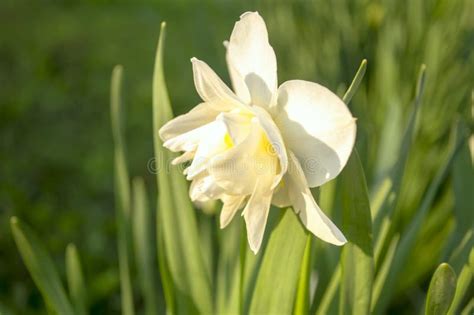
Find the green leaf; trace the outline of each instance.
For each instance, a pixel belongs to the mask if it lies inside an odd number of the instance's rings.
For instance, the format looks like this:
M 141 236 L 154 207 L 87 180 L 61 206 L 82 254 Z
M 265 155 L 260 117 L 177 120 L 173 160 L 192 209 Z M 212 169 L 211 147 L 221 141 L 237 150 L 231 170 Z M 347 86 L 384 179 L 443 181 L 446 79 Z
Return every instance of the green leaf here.
M 388 243 L 389 228 L 393 218 L 393 214 L 399 194 L 406 165 L 416 129 L 416 124 L 417 118 L 421 105 L 421 101 L 424 89 L 426 73 L 426 66 L 422 65 L 419 72 L 416 88 L 415 97 L 413 103 L 413 107 L 402 141 L 397 161 L 389 175 L 387 180 L 383 181 L 383 185 L 379 186 L 379 190 L 373 195 L 377 196 L 378 201 L 372 210 L 374 219 L 373 222 L 373 230 L 375 242 L 375 261 L 378 266 L 383 247 Z
M 76 315 L 83 315 L 87 314 L 87 291 L 85 285 L 81 264 L 78 251 L 74 244 L 69 244 L 66 249 L 66 272 L 69 292 L 75 311 Z
M 14 239 L 24 262 L 40 292 L 45 300 L 47 306 L 58 314 L 65 315 L 74 314 L 73 309 L 68 299 L 56 269 L 51 258 L 42 244 L 34 232 L 25 224 L 15 217 L 12 217 L 10 223 Z
M 232 222 L 224 229 L 218 232 L 219 244 L 219 258 L 217 268 L 216 306 L 216 314 L 239 314 L 242 306 L 240 305 L 241 283 L 241 263 L 239 257 L 241 241 L 241 229 L 244 229 L 242 220 L 236 220 L 238 219 L 230 221 Z M 246 237 L 243 241 L 247 242 Z M 247 247 L 246 243 L 243 244 Z
M 357 91 L 360 84 L 365 74 L 367 66 L 367 60 L 363 59 L 355 76 L 352 82 L 342 99 L 345 104 L 348 104 L 354 95 Z
M 338 264 L 330 280 L 319 305 L 316 310 L 316 314 L 327 314 L 333 304 L 333 300 L 339 288 L 342 272 L 340 263 Z M 320 198 L 319 203 L 323 209 L 332 209 L 333 207 L 336 183 L 336 180 L 333 180 L 321 187 L 320 192 Z M 364 59 L 359 68 L 343 98 L 344 103 L 348 104 L 356 92 L 365 74 L 368 60 Z M 313 300 L 313 305 L 312 310 L 317 301 L 315 297 Z M 365 181 L 365 175 L 364 177 L 364 183 Z M 366 192 L 367 188 L 365 188 Z
M 205 314 L 212 313 L 211 286 L 210 276 L 206 271 L 199 244 L 200 240 L 197 227 L 196 217 L 188 196 L 187 184 L 178 167 L 170 167 L 169 163 L 175 155 L 163 148 L 161 139 L 159 137 L 159 129 L 169 120 L 173 117 L 163 72 L 163 53 L 165 33 L 165 23 L 162 23 L 161 32 L 157 49 L 153 81 L 153 126 L 155 157 L 159 195 L 157 226 L 158 233 L 164 233 L 159 251 L 164 251 L 164 256 L 173 282 L 177 313 L 193 313 L 197 312 Z
M 343 223 L 342 229 L 349 242 L 343 247 L 341 256 L 342 278 L 340 293 L 340 314 L 369 314 L 370 310 L 372 287 L 374 275 L 374 267 L 372 241 L 372 224 L 370 208 L 365 177 L 364 172 L 357 151 L 354 150 L 340 177 L 342 192 Z
M 391 263 L 393 259 L 399 242 L 400 236 L 397 234 L 392 238 L 386 253 L 385 258 L 381 266 L 374 283 L 372 296 L 372 300 L 371 309 L 373 310 L 377 301 L 379 300 L 381 294 L 388 276 L 391 267 Z
M 443 164 L 430 184 L 428 189 L 415 216 L 411 221 L 405 232 L 401 237 L 400 243 L 395 252 L 392 258 L 386 256 L 384 264 L 389 264 L 389 270 L 386 275 L 386 279 L 383 283 L 376 280 L 376 283 L 383 284 L 378 297 L 374 297 L 375 305 L 373 312 L 375 314 L 379 314 L 383 313 L 391 297 L 397 281 L 396 280 L 406 263 L 410 253 L 413 247 L 421 227 L 428 212 L 435 198 L 437 192 L 449 171 L 455 157 L 466 137 L 465 131 L 462 125 L 456 124 L 452 129 L 449 152 Z
M 342 275 L 342 271 L 341 264 L 339 264 L 334 272 L 328 285 L 325 289 L 325 291 L 320 303 L 315 313 L 315 314 L 320 315 L 324 315 L 328 314 L 335 297 L 338 291 L 340 284 Z
M 301 268 L 297 290 L 296 297 L 295 307 L 294 312 L 295 315 L 304 314 L 308 314 L 310 305 L 309 304 L 309 284 L 311 273 L 312 250 L 311 252 L 312 244 L 312 235 L 308 234 L 305 247 L 303 259 L 301 264 Z
M 122 75 L 123 69 L 118 65 L 113 69 L 111 83 L 111 121 L 114 144 L 115 178 L 116 216 L 118 231 L 118 247 L 122 310 L 124 315 L 134 315 L 133 294 L 130 271 L 130 263 L 129 258 L 132 257 L 130 245 L 130 189 L 129 178 L 126 160 L 123 124 L 123 114 L 121 96 Z
M 249 314 L 289 314 L 292 310 L 300 272 L 301 262 L 303 257 L 306 240 L 306 233 L 293 210 L 289 208 L 284 210 L 280 220 L 272 231 L 265 251 L 258 275 L 254 293 L 252 297 Z
M 456 289 L 454 297 L 448 312 L 448 315 L 453 315 L 458 314 L 461 306 L 462 302 L 466 296 L 470 285 L 473 280 L 474 275 L 472 269 L 467 261 L 462 269 L 457 281 L 456 285 Z M 470 253 L 470 257 L 474 260 L 474 248 L 472 248 Z
M 459 273 L 468 257 L 470 251 L 474 245 L 473 229 L 474 215 L 473 207 L 474 203 L 474 195 L 471 190 L 474 186 L 474 172 L 465 170 L 472 170 L 473 162 L 468 142 L 466 142 L 462 147 L 458 155 L 453 164 L 453 188 L 455 201 L 454 208 L 455 227 L 449 241 L 444 258 L 450 257 L 448 261 L 455 271 Z M 470 237 L 466 237 L 469 233 Z
M 146 190 L 144 182 L 142 178 L 135 178 L 133 181 L 133 198 L 134 202 L 133 213 L 133 231 L 135 255 L 140 282 L 145 305 L 145 313 L 150 315 L 158 313 L 158 295 L 156 283 L 158 279 L 155 270 L 155 251 L 152 220 L 152 214 L 148 205 Z
M 456 281 L 456 276 L 452 268 L 448 264 L 442 263 L 437 269 L 434 274 L 430 283 L 427 297 L 425 313 L 427 315 L 445 315 L 447 312 L 452 302 L 455 293 Z

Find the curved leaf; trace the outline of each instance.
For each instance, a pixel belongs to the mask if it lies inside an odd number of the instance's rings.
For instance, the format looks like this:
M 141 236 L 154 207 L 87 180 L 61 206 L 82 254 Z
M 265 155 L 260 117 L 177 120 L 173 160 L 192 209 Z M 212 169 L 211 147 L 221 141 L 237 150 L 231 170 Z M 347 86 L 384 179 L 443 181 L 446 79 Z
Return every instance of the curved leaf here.
M 293 308 L 294 301 L 302 259 L 306 242 L 306 233 L 293 210 L 291 208 L 284 210 L 281 218 L 271 233 L 263 258 L 257 278 L 255 290 L 251 302 L 249 314 L 290 314 Z
M 348 242 L 342 249 L 341 263 L 342 269 L 342 278 L 340 294 L 340 314 L 369 314 L 374 273 L 373 249 L 372 244 L 372 224 L 370 208 L 365 177 L 357 151 L 355 149 L 341 175 L 343 220 L 343 230 Z
M 456 276 L 452 268 L 448 264 L 442 263 L 437 269 L 434 274 L 430 283 L 427 298 L 425 315 L 445 315 L 447 312 L 453 300 L 455 292 L 456 284 Z
M 195 213 L 188 196 L 188 190 L 186 182 L 178 167 L 169 166 L 174 154 L 164 149 L 159 135 L 159 129 L 173 116 L 164 77 L 163 64 L 163 55 L 165 32 L 165 23 L 162 24 L 156 55 L 153 82 L 153 125 L 155 157 L 159 195 L 157 222 L 157 233 L 162 233 L 162 242 L 158 242 L 160 246 L 159 251 L 164 251 L 167 268 L 160 267 L 162 271 L 169 270 L 173 281 L 176 308 L 175 313 L 193 313 L 198 312 L 204 314 L 212 313 L 211 287 L 210 276 L 206 271 L 199 244 L 199 237 Z M 169 291 L 166 296 L 171 296 Z M 161 275 L 166 279 L 167 275 Z M 165 289 L 170 286 L 164 285 Z
M 75 311 L 77 315 L 83 315 L 87 314 L 87 295 L 85 285 L 79 254 L 75 245 L 73 244 L 69 244 L 66 249 L 66 272 L 68 284 L 69 292 Z
M 42 244 L 34 232 L 29 229 L 29 227 L 22 223 L 16 217 L 12 217 L 10 223 L 14 238 L 24 262 L 41 293 L 46 302 L 47 306 L 59 314 L 70 315 L 74 314 L 72 307 L 68 299 L 56 269 L 51 258 Z

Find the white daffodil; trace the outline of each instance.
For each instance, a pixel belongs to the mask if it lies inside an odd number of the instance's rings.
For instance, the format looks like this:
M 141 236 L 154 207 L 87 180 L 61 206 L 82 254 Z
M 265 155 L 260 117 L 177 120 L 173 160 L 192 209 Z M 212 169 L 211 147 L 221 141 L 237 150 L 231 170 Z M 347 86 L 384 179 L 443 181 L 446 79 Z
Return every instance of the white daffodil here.
M 189 193 L 192 200 L 201 201 L 220 199 L 223 203 L 220 219 L 221 229 L 228 225 L 237 211 L 243 208 L 249 244 L 255 254 L 260 248 L 271 203 L 279 207 L 292 206 L 306 228 L 322 240 L 337 245 L 342 245 L 347 241 L 341 232 L 320 209 L 310 191 L 309 187 L 317 187 L 336 177 L 345 165 L 353 148 L 356 132 L 355 120 L 342 100 L 326 88 L 316 83 L 299 80 L 288 81 L 277 87 L 277 65 L 274 51 L 269 42 L 265 23 L 257 12 L 246 12 L 235 25 L 227 46 L 227 62 L 234 91 L 227 86 L 206 63 L 195 58 L 191 58 L 196 89 L 203 101 L 187 114 L 175 118 L 161 128 L 160 135 L 166 148 L 183 154 L 174 160 L 173 164 L 192 161 L 185 171 L 188 180 L 192 181 Z

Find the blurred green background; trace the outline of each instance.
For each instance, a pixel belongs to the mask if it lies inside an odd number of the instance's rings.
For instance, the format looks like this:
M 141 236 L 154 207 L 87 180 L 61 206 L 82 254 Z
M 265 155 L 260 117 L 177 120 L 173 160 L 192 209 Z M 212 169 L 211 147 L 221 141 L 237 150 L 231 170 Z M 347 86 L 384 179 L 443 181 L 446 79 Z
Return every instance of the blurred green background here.
M 358 122 L 357 146 L 361 155 L 370 188 L 374 189 L 397 159 L 396 155 L 409 113 L 419 67 L 424 62 L 427 66 L 427 82 L 414 148 L 410 155 L 395 224 L 401 232 L 411 218 L 446 153 L 450 129 L 456 119 L 471 119 L 471 91 L 474 86 L 474 2 L 467 0 L 398 0 L 270 1 L 144 1 L 109 0 L 49 1 L 2 0 L 0 4 L 0 303 L 19 314 L 43 314 L 44 305 L 15 247 L 8 224 L 10 216 L 15 215 L 28 223 L 39 233 L 58 264 L 64 268 L 64 249 L 69 242 L 74 242 L 80 250 L 91 296 L 92 311 L 96 314 L 117 313 L 120 308 L 113 194 L 113 146 L 110 128 L 109 109 L 110 72 L 115 64 L 124 65 L 128 155 L 131 176 L 144 176 L 151 199 L 155 200 L 155 179 L 146 166 L 152 156 L 151 85 L 154 57 L 160 22 L 166 20 L 169 26 L 165 55 L 166 80 L 176 114 L 184 113 L 200 101 L 193 85 L 190 58 L 194 56 L 206 61 L 228 83 L 223 41 L 228 38 L 239 15 L 245 11 L 258 10 L 267 22 L 271 42 L 277 54 L 279 82 L 297 78 L 319 82 L 341 95 L 351 80 L 361 60 L 367 58 L 368 68 L 365 80 L 350 107 Z M 451 174 L 442 186 L 416 246 L 416 253 L 397 287 L 398 297 L 391 305 L 389 314 L 410 314 L 419 308 L 418 295 L 426 286 L 435 267 L 443 257 L 448 241 L 456 245 L 472 226 L 472 216 L 465 222 L 457 222 L 453 215 L 457 207 L 474 206 L 473 194 L 464 186 L 473 184 L 472 161 L 466 145 L 459 156 L 458 173 Z M 465 194 L 456 194 L 456 175 Z M 471 162 L 471 169 L 465 169 L 466 159 Z

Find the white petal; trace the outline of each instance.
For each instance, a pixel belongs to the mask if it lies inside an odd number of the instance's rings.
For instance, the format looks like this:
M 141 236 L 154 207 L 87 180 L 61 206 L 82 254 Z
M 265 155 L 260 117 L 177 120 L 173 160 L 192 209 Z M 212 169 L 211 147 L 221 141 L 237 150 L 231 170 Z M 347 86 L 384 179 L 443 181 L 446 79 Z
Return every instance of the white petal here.
M 201 98 L 216 110 L 221 112 L 225 111 L 229 111 L 236 107 L 245 107 L 239 100 L 237 97 L 206 63 L 193 57 L 191 60 L 193 67 L 193 73 L 195 86 L 197 91 Z
M 199 145 L 200 141 L 206 137 L 214 127 L 216 121 L 209 123 L 200 127 L 181 134 L 175 137 L 170 138 L 163 143 L 163 146 L 174 152 L 183 151 L 195 151 Z
M 236 145 L 240 143 L 245 139 L 246 139 L 251 130 L 251 122 L 253 115 L 245 112 L 238 109 L 235 109 L 230 112 L 225 113 L 221 113 L 216 119 L 221 120 L 226 124 L 233 145 Z
M 226 135 L 228 135 L 228 130 L 224 120 L 218 119 L 207 125 L 205 129 L 203 127 L 200 135 L 199 142 L 192 162 L 188 169 L 187 180 L 192 180 L 197 175 L 206 169 L 208 163 L 211 158 L 216 155 L 223 152 L 229 148 L 229 146 L 225 141 Z
M 230 193 L 236 195 L 250 195 L 257 180 L 257 175 L 255 171 L 255 166 L 251 159 L 258 145 L 260 134 L 261 133 L 256 123 L 252 123 L 251 129 L 247 137 L 242 142 L 223 153 L 213 158 L 208 165 L 208 170 L 218 184 L 220 186 Z
M 172 160 L 171 164 L 173 165 L 177 165 L 188 161 L 192 159 L 193 159 L 194 155 L 195 155 L 195 151 L 188 151 L 186 152 Z
M 272 204 L 280 208 L 283 208 L 291 206 L 292 204 L 290 197 L 289 198 L 288 183 L 284 176 L 282 179 L 275 189 L 273 195 L 272 200 Z
M 237 95 L 246 103 L 262 106 L 269 106 L 274 102 L 273 97 L 276 93 L 277 87 L 277 66 L 275 54 L 273 49 L 268 42 L 268 35 L 265 23 L 261 16 L 256 12 L 247 12 L 240 16 L 240 21 L 236 22 L 227 47 L 227 61 L 232 82 Z
M 269 186 L 270 182 L 264 180 L 262 181 L 259 180 L 243 212 L 247 229 L 247 237 L 251 250 L 256 254 L 260 247 L 262 242 L 271 202 L 272 196 L 272 191 Z
M 222 229 L 226 227 L 231 221 L 233 218 L 235 214 L 241 207 L 245 199 L 245 196 L 235 196 L 227 195 L 222 198 L 223 201 L 223 205 L 220 216 L 220 228 Z
M 347 241 L 342 233 L 328 217 L 324 214 L 315 201 L 308 187 L 302 168 L 294 154 L 290 150 L 289 155 L 289 173 L 283 178 L 288 181 L 289 196 L 293 205 L 295 212 L 299 214 L 301 220 L 305 227 L 316 236 L 325 241 L 339 246 L 345 244 Z
M 207 103 L 201 103 L 195 107 L 189 112 L 186 114 L 178 116 L 165 124 L 159 131 L 159 134 L 162 140 L 165 141 L 209 123 L 213 121 L 219 113 L 219 112 L 213 109 Z
M 278 128 L 273 121 L 270 115 L 262 108 L 258 107 L 253 107 L 254 111 L 258 120 L 270 142 L 271 148 L 269 148 L 269 154 L 277 156 L 279 160 L 280 164 L 280 171 L 278 175 L 275 179 L 272 185 L 272 189 L 276 187 L 280 182 L 281 179 L 286 172 L 288 167 L 288 159 L 285 144 Z
M 214 178 L 218 185 L 222 187 L 231 194 L 236 195 L 247 195 L 251 194 L 258 179 L 264 177 L 271 177 L 270 186 L 277 174 L 278 160 L 275 156 L 270 155 L 265 148 L 265 142 L 268 143 L 267 138 L 258 121 L 253 119 L 251 129 L 245 140 L 226 151 L 214 157 L 208 165 L 208 171 Z
M 318 84 L 306 81 L 294 80 L 288 81 L 281 85 L 278 91 L 278 101 L 274 120 L 282 134 L 288 149 L 293 151 L 300 163 L 310 187 L 316 187 L 321 185 L 337 176 L 346 164 L 354 145 L 356 132 L 355 120 L 352 116 L 347 107 L 340 98 L 326 88 Z
M 190 197 L 193 202 L 198 201 L 202 202 L 216 199 L 220 197 L 224 192 L 222 188 L 216 185 L 212 177 L 205 172 L 198 177 L 193 180 L 190 186 L 189 193 Z

